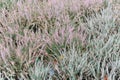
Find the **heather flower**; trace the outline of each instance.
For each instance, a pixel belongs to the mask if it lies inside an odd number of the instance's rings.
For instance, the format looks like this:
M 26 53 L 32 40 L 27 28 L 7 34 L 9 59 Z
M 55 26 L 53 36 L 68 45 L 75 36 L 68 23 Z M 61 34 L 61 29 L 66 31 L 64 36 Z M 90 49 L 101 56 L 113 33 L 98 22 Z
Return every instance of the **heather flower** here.
M 84 3 L 86 7 L 89 7 L 91 5 L 96 5 L 96 3 L 100 4 L 104 1 L 102 0 L 85 0 Z

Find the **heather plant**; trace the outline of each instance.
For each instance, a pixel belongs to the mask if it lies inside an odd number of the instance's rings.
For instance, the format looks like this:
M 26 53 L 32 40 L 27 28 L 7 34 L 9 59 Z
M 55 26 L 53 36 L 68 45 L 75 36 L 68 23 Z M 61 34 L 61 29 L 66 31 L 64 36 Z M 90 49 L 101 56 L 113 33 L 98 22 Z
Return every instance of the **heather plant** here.
M 5 79 L 10 80 L 120 80 L 120 66 L 119 62 L 120 54 L 119 56 L 120 50 L 120 30 L 119 25 L 120 27 L 119 19 L 120 21 L 119 8 L 120 10 L 119 4 L 119 0 L 109 0 L 111 1 L 103 0 L 1 0 L 0 3 L 0 79 L 3 80 Z
M 61 28 L 57 30 L 56 29 L 54 34 L 53 32 L 53 37 L 51 37 L 48 43 L 48 45 L 46 49 L 47 53 L 50 54 L 56 54 L 57 52 L 57 55 L 60 55 L 59 51 L 61 51 L 65 49 L 65 50 L 69 50 L 70 46 L 74 43 L 76 43 L 76 47 L 80 47 L 78 48 L 82 50 L 85 46 L 86 45 L 85 38 L 86 40 L 86 36 L 87 34 L 83 32 L 85 32 L 83 28 L 82 30 L 83 27 L 80 28 L 82 29 L 75 30 L 74 27 L 67 27 L 63 28 L 65 27 Z
M 27 71 L 30 65 L 34 63 L 35 58 L 40 56 L 43 52 L 44 55 L 44 52 L 42 50 L 43 47 L 42 42 L 44 42 L 40 39 L 40 35 L 35 35 L 34 32 L 32 32 L 26 29 L 22 30 L 21 28 L 11 27 L 16 29 L 16 31 L 13 30 L 9 30 L 6 34 L 3 29 L 2 31 L 4 32 L 0 34 L 4 34 L 1 37 L 2 42 L 1 43 L 1 60 L 0 62 L 2 67 L 7 67 L 3 70 L 7 71 L 6 75 L 13 74 L 11 75 L 17 74 L 17 77 L 21 76 L 21 73 L 25 75 L 29 74 L 27 72 Z M 42 41 L 37 41 L 40 40 Z M 40 34 L 39 32 L 38 34 Z M 4 37 L 5 36 L 7 37 Z M 39 39 L 36 39 L 37 38 Z M 39 43 L 36 43 L 37 42 Z M 2 46 L 3 45 L 5 46 Z

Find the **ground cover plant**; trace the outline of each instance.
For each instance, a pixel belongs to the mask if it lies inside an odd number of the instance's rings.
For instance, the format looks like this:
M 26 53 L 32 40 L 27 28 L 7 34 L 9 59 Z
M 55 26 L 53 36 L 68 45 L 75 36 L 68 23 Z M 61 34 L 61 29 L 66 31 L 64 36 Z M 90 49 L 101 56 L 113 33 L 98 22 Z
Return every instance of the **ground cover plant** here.
M 118 0 L 61 0 L 0 0 L 0 80 L 119 80 L 120 78 L 120 1 Z

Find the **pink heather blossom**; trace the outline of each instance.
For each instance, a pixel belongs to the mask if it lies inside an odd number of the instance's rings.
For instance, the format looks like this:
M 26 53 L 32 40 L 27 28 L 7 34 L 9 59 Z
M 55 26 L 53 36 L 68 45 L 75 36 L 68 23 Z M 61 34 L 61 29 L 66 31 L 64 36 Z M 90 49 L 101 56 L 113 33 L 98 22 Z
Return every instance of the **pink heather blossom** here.
M 84 3 L 86 7 L 91 6 L 89 5 L 93 5 L 97 3 L 101 4 L 103 1 L 104 0 L 85 0 Z

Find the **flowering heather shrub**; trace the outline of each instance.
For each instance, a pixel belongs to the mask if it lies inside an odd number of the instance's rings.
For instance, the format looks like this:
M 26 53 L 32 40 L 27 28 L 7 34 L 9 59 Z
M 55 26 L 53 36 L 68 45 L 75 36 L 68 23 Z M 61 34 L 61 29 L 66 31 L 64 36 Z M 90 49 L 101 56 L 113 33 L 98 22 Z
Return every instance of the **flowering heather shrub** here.
M 53 42 L 54 41 L 57 43 L 62 44 L 63 42 L 67 44 L 73 43 L 71 42 L 75 39 L 76 39 L 80 40 L 83 46 L 84 44 L 85 46 L 85 42 L 86 36 L 85 31 L 82 26 L 81 29 L 77 29 L 77 30 L 73 27 L 67 27 L 63 28 L 65 27 L 55 30 L 55 33 L 53 35 L 53 40 L 54 38 Z
M 79 29 L 75 29 L 74 27 L 68 27 L 70 26 L 66 27 L 62 27 L 58 29 L 56 29 L 52 36 L 51 35 L 49 39 L 51 39 L 47 42 L 45 43 L 48 43 L 48 47 L 47 45 L 46 50 L 48 54 L 52 54 L 54 56 L 55 54 L 58 58 L 61 54 L 60 53 L 60 51 L 66 50 L 69 50 L 70 46 L 71 47 L 74 43 L 77 49 L 77 46 L 79 50 L 80 48 L 82 52 L 83 48 L 87 45 L 86 42 L 87 33 L 86 35 L 85 30 L 83 26 L 80 28 L 79 26 Z
M 104 1 L 102 0 L 85 0 L 84 3 L 87 7 L 91 5 L 93 5 L 97 3 L 100 4 Z
M 35 54 L 37 56 L 39 56 L 41 52 L 38 52 L 41 50 L 36 50 L 38 46 L 39 48 L 40 47 L 42 43 L 40 42 L 42 41 L 36 41 L 38 40 L 42 40 L 40 39 L 40 35 L 39 34 L 39 39 L 35 39 L 38 38 L 34 33 L 30 32 L 27 30 L 21 31 L 20 28 L 18 29 L 17 30 L 16 26 L 14 30 L 14 26 L 11 31 L 9 30 L 8 29 L 6 34 L 6 32 L 0 33 L 4 35 L 1 36 L 2 40 L 0 48 L 1 50 L 1 59 L 0 63 L 2 64 L 0 64 L 2 67 L 6 66 L 6 68 L 2 69 L 7 71 L 6 75 L 12 74 L 11 75 L 17 74 L 19 76 L 22 72 L 22 74 L 26 75 L 26 69 L 27 71 L 31 63 L 33 63 L 35 58 Z M 16 29 L 16 32 L 15 30 Z M 39 43 L 39 46 L 38 45 Z
M 109 1 L 105 0 L 1 0 L 0 3 L 0 72 L 0 79 L 17 80 L 57 80 L 106 80 L 104 79 L 111 80 L 119 80 L 120 76 L 119 74 L 120 70 L 120 63 L 119 65 L 120 57 L 120 45 L 119 47 L 120 41 L 120 27 L 119 19 L 120 21 L 119 14 L 119 0 L 113 0 Z

